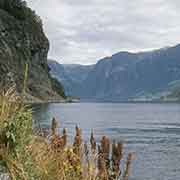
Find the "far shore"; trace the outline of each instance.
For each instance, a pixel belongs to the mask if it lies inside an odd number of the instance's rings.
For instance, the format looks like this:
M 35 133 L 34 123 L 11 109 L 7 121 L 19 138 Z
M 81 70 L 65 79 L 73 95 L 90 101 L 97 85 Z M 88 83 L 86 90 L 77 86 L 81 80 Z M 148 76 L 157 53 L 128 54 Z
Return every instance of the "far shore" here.
M 78 99 L 72 99 L 68 98 L 66 99 L 61 99 L 47 100 L 38 100 L 40 99 L 33 101 L 35 100 L 24 100 L 24 103 L 27 104 L 40 104 L 55 103 L 77 103 L 81 101 Z
M 57 103 L 133 103 L 131 104 L 140 103 L 138 104 L 149 103 L 149 104 L 152 103 L 152 104 L 165 103 L 169 104 L 172 103 L 180 103 L 180 101 L 178 100 L 151 100 L 153 101 L 147 100 L 148 101 L 142 100 L 144 101 L 140 100 L 134 101 L 133 100 L 121 101 L 112 101 L 96 100 L 91 99 L 86 100 L 74 99 L 63 99 L 59 100 L 42 100 L 30 101 L 26 101 L 25 99 L 24 103 L 27 104 L 40 104 Z

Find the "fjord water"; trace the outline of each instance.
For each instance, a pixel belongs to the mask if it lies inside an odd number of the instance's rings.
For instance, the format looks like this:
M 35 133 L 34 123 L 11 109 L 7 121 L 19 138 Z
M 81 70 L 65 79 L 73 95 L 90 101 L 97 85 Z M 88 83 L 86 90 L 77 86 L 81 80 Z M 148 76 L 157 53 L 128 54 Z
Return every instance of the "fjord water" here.
M 180 180 L 180 104 L 170 103 L 165 104 L 161 103 L 160 104 L 150 103 L 96 103 L 76 103 L 74 104 L 51 104 L 35 105 L 33 108 L 33 115 L 36 122 L 38 121 L 43 127 L 50 127 L 52 117 L 55 117 L 60 123 L 60 131 L 62 127 L 68 128 L 67 129 L 70 141 L 74 134 L 74 128 L 76 125 L 80 126 L 83 131 L 83 137 L 85 141 L 89 140 L 91 129 L 93 130 L 98 142 L 100 137 L 104 135 L 108 136 L 111 140 L 123 141 L 125 144 L 125 152 L 132 152 L 136 155 L 132 165 L 132 172 L 130 180 Z

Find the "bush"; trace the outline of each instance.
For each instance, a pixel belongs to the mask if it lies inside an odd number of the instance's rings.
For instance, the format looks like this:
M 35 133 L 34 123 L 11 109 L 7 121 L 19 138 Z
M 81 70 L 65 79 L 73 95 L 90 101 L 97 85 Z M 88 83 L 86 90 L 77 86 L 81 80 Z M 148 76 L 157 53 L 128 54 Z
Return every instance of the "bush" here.
M 38 171 L 32 170 L 34 167 L 31 156 L 27 152 L 27 148 L 31 143 L 33 138 L 32 131 L 32 114 L 30 109 L 23 105 L 19 98 L 15 95 L 15 91 L 13 88 L 4 93 L 0 94 L 0 158 L 1 166 L 5 167 L 0 169 L 6 169 L 6 172 L 3 173 L 8 173 L 12 180 L 17 179 L 19 180 L 24 179 L 30 179 L 31 176 L 38 177 Z

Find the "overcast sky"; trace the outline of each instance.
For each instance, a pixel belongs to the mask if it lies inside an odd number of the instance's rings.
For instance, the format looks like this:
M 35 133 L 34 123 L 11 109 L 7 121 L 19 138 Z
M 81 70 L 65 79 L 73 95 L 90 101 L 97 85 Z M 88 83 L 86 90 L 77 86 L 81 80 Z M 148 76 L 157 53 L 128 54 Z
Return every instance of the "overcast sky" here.
M 50 48 L 49 57 L 54 59 L 62 63 L 74 63 L 89 64 L 94 63 L 99 59 L 117 52 L 126 50 L 131 51 L 137 51 L 146 50 L 168 46 L 180 43 L 180 0 L 28 0 L 29 4 L 41 17 L 43 21 L 45 31 L 50 41 Z

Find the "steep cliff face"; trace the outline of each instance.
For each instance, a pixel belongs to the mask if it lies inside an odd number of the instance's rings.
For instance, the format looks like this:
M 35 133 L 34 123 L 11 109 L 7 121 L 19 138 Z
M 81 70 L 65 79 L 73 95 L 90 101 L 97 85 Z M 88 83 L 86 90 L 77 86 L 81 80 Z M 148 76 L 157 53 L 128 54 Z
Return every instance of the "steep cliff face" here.
M 83 93 L 81 96 L 84 98 L 89 97 L 87 98 L 109 101 L 125 101 L 135 99 L 157 99 L 165 95 L 163 94 L 168 94 L 172 87 L 172 83 L 180 80 L 180 45 L 176 46 L 157 50 L 150 52 L 135 53 L 121 52 L 116 54 L 109 58 L 106 58 L 98 62 L 92 72 L 88 75 L 87 79 L 83 83 L 83 88 L 81 88 Z
M 28 8 L 24 4 L 19 7 L 16 5 L 13 6 L 10 0 L 4 1 L 11 3 L 11 7 L 8 8 L 9 4 L 3 4 L 2 0 L 0 0 L 0 75 L 0 89 L 10 86 L 15 83 L 17 92 L 21 93 L 23 89 L 24 83 L 24 77 L 26 64 L 28 64 L 28 75 L 26 89 L 26 99 L 30 99 L 49 100 L 62 99 L 64 95 L 64 91 L 60 84 L 57 85 L 54 80 L 50 77 L 47 62 L 47 55 L 49 48 L 49 43 L 43 31 L 41 22 L 39 18 Z M 59 87 L 58 92 L 56 89 Z

